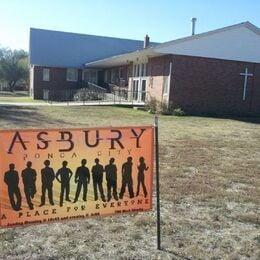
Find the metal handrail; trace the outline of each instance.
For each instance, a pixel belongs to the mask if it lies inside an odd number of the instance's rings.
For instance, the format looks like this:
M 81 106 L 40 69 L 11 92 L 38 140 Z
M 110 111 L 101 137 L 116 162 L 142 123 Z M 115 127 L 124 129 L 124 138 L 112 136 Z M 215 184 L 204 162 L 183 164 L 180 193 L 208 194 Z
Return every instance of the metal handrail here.
M 106 92 L 101 88 L 97 88 L 92 88 L 70 89 L 61 89 L 57 90 L 49 89 L 43 89 L 43 99 L 48 102 L 81 102 L 85 103 L 87 101 L 98 101 L 99 103 L 104 102 L 111 102 L 116 104 L 124 102 L 141 103 L 145 103 L 149 98 L 149 92 L 147 91 L 135 92 L 137 91 L 129 91 L 125 89 L 121 89 L 114 91 L 110 92 Z

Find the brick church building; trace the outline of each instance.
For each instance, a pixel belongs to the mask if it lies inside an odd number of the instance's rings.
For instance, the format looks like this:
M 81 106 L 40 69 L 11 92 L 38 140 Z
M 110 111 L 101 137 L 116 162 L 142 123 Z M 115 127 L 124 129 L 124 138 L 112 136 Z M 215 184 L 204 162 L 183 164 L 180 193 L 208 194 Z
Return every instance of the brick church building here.
M 153 97 L 177 108 L 181 108 L 189 114 L 216 114 L 235 115 L 260 114 L 260 29 L 248 22 L 242 23 L 199 34 L 194 34 L 187 37 L 163 43 L 150 43 L 147 35 L 144 42 L 124 39 L 59 32 L 36 29 L 31 29 L 30 36 L 30 85 L 31 95 L 37 99 L 43 98 L 43 89 L 76 89 L 82 87 L 82 83 L 89 82 L 105 88 L 110 85 L 127 89 L 128 99 L 143 102 Z

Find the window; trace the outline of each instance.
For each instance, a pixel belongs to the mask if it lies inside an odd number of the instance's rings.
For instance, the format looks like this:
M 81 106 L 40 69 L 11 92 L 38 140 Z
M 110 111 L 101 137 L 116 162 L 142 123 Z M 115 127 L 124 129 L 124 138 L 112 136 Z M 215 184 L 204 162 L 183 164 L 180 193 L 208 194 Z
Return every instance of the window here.
M 111 82 L 112 83 L 117 83 L 119 80 L 118 81 L 119 77 L 119 69 L 112 69 Z
M 43 81 L 50 81 L 50 69 L 44 68 L 43 71 L 43 79 L 42 77 Z
M 139 80 L 133 80 L 133 81 L 132 96 L 133 100 L 137 100 L 138 98 L 138 90 Z
M 108 70 L 105 70 L 104 79 L 105 82 L 108 82 Z
M 83 80 L 86 82 L 88 82 L 96 84 L 97 82 L 97 71 L 95 70 L 85 70 L 83 73 Z
M 122 79 L 124 78 L 124 70 L 125 69 L 121 68 L 119 70 L 119 78 Z
M 78 70 L 76 69 L 67 69 L 66 74 L 66 80 L 69 81 L 77 81 L 78 79 Z
M 148 64 L 144 63 L 139 63 L 141 64 L 135 64 L 133 67 L 133 76 L 136 77 L 142 77 L 146 76 L 147 72 L 146 74 L 146 65 Z
M 140 75 L 140 64 L 137 64 L 136 69 L 136 77 L 139 77 Z
M 136 65 L 133 65 L 133 74 L 132 72 L 134 78 L 136 75 Z
M 141 65 L 141 76 L 146 76 L 146 64 L 144 63 L 142 64 Z

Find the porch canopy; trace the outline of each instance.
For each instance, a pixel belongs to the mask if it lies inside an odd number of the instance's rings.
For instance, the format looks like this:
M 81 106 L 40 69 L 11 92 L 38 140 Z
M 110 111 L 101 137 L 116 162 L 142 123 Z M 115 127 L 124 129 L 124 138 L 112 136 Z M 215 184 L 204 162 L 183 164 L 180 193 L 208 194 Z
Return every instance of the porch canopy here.
M 135 63 L 136 62 L 144 60 L 142 59 L 147 59 L 152 57 L 161 56 L 162 54 L 155 52 L 154 48 L 150 48 L 144 49 L 125 54 L 119 55 L 114 56 L 100 60 L 94 61 L 95 62 L 86 63 L 85 66 L 87 68 L 106 68 L 117 67 L 130 64 L 131 62 Z

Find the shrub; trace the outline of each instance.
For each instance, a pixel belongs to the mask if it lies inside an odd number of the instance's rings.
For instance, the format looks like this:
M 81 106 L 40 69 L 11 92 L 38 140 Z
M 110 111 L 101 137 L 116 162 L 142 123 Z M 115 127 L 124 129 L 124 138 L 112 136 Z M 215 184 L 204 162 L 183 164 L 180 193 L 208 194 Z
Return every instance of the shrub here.
M 168 106 L 167 104 L 164 100 L 163 102 L 160 102 L 160 111 L 162 115 L 172 115 L 173 113 L 173 105 L 170 103 Z
M 78 90 L 77 91 L 74 95 L 73 99 L 75 100 L 73 101 L 84 101 L 99 100 L 101 99 L 100 94 L 101 96 L 101 93 L 89 90 L 88 88 L 82 88 Z
M 163 115 L 170 115 L 181 116 L 185 116 L 185 112 L 180 108 L 175 108 L 174 110 L 174 106 L 172 102 L 169 103 L 169 105 L 167 105 L 167 102 L 163 101 L 161 102 L 156 99 L 157 98 L 151 97 L 149 101 L 146 103 L 145 108 L 148 112 L 153 114 L 158 113 L 162 114 Z
M 157 98 L 151 97 L 149 101 L 147 101 L 147 103 L 145 105 L 146 110 L 150 113 L 155 114 L 157 112 L 158 106 L 158 101 L 155 99 Z
M 185 116 L 185 112 L 180 108 L 177 108 L 173 110 L 173 115 L 178 116 Z

